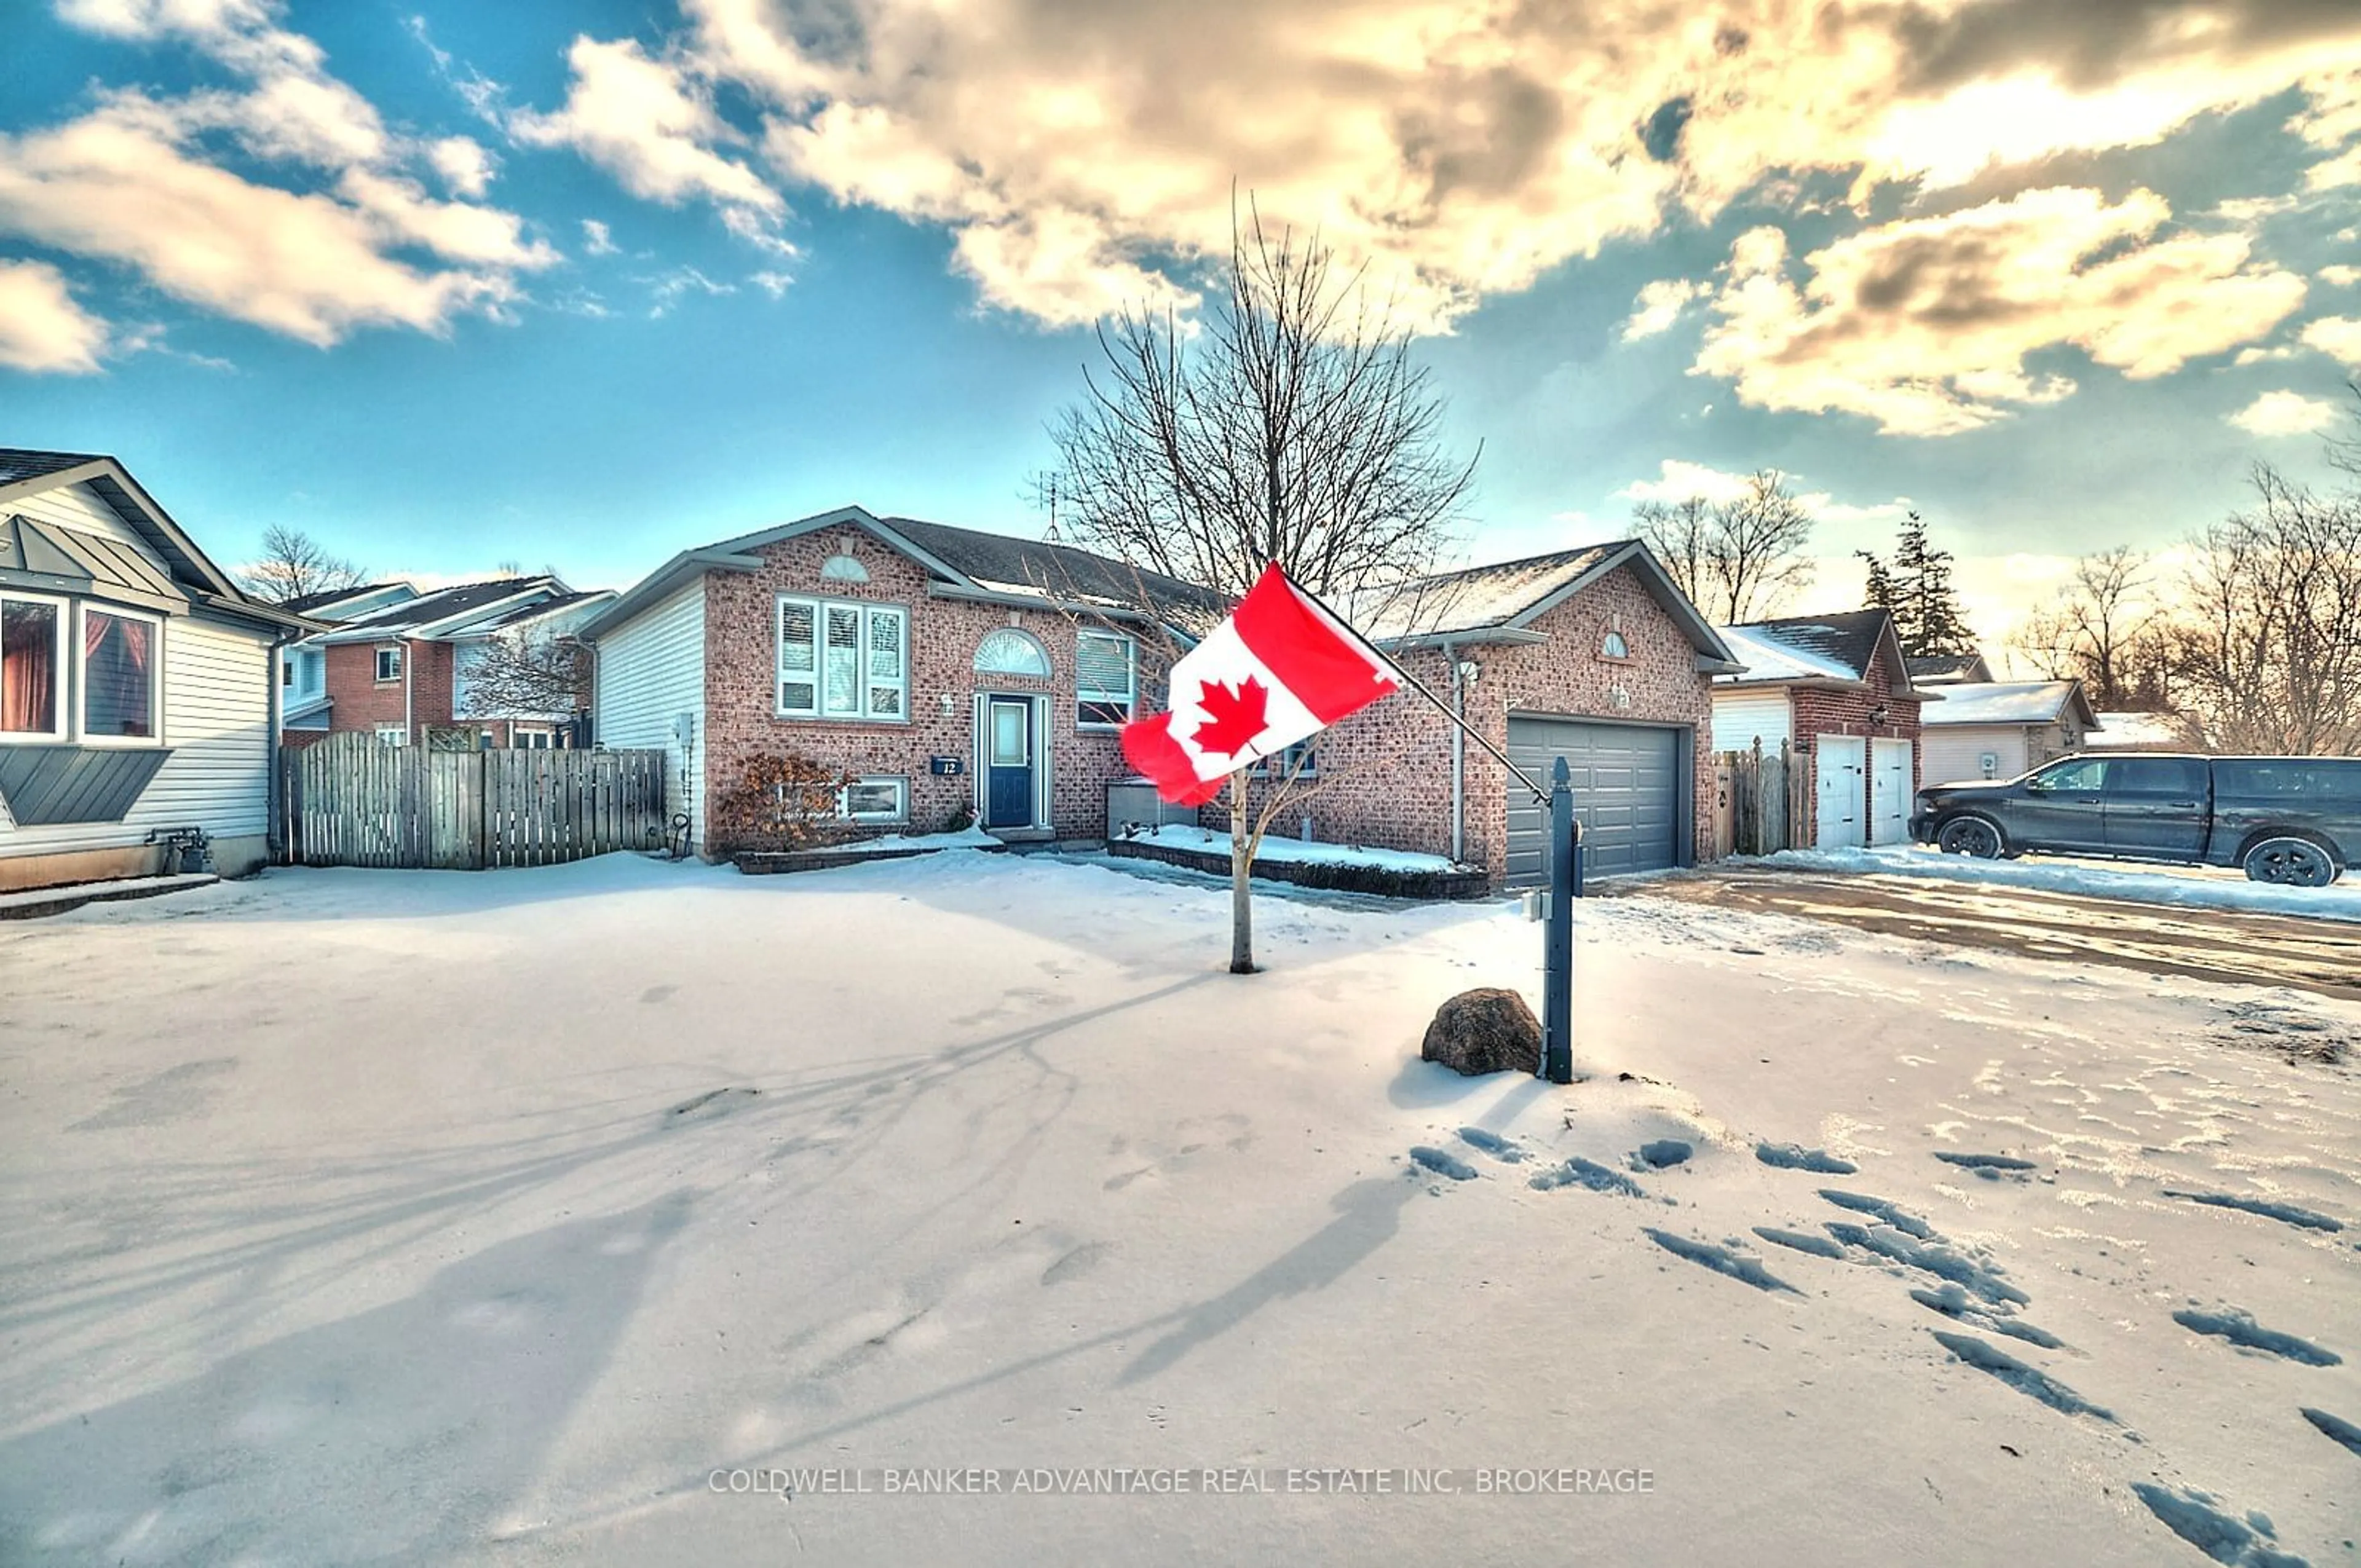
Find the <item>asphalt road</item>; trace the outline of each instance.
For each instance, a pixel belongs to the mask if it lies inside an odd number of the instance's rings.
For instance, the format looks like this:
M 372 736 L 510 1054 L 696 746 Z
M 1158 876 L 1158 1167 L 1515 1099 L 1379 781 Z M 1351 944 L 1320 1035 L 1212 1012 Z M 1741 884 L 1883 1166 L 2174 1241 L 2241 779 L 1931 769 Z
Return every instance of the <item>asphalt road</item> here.
M 2222 982 L 2290 986 L 2345 1000 L 2361 1000 L 2361 922 L 2168 906 L 1985 883 L 1929 878 L 1712 867 L 1678 875 L 1599 889 L 1618 895 L 1666 898 L 1730 908 L 1818 919 L 1888 934 L 2057 960 L 2101 964 Z

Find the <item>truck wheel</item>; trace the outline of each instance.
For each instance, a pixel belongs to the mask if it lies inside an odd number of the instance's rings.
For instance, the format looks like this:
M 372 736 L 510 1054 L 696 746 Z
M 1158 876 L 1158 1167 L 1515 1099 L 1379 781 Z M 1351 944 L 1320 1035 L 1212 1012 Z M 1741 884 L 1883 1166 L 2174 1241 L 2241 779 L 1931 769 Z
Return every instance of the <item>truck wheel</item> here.
M 1944 852 L 1968 855 L 1972 858 L 1995 859 L 2002 856 L 2006 847 L 1998 827 L 1984 817 L 1969 816 L 1953 818 L 1938 829 L 1936 840 L 1938 848 Z
M 2310 839 L 2292 837 L 2277 837 L 2261 840 L 2248 849 L 2242 864 L 2248 878 L 2258 883 L 2309 887 L 2326 887 L 2337 878 L 2340 869 L 2328 850 Z

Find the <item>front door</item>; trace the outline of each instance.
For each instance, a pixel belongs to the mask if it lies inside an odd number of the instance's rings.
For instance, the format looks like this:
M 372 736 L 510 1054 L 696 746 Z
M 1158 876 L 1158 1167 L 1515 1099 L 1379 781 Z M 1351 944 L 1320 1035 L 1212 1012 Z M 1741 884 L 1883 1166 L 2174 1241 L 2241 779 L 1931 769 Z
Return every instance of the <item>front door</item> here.
M 1032 701 L 1024 697 L 990 697 L 986 704 L 986 802 L 983 826 L 989 828 L 1027 828 L 1033 825 L 1035 791 L 1033 767 Z

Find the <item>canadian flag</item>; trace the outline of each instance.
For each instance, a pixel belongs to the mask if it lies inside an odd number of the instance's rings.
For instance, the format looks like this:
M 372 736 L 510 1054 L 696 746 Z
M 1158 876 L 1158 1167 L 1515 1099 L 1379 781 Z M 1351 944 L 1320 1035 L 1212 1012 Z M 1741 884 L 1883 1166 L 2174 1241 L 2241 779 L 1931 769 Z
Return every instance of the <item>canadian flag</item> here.
M 1345 624 L 1295 586 L 1278 565 L 1270 565 L 1228 619 L 1171 668 L 1168 711 L 1129 723 L 1121 731 L 1125 754 L 1134 768 L 1155 783 L 1162 799 L 1176 805 L 1199 805 L 1213 798 L 1226 775 L 1310 737 L 1397 688 L 1391 668 Z

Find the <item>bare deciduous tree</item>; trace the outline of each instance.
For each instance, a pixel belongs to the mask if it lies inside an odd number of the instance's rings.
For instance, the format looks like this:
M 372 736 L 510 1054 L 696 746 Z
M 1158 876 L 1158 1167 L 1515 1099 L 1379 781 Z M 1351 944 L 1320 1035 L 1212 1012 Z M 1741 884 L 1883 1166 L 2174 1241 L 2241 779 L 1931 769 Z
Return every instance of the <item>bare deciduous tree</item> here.
M 2184 709 L 2209 746 L 2217 751 L 2312 754 L 2347 753 L 2361 749 L 2361 489 L 2322 497 L 2260 464 L 2253 474 L 2257 503 L 2200 536 L 2173 641 L 2173 662 Z
M 238 573 L 240 586 L 250 595 L 270 604 L 282 604 L 311 595 L 358 587 L 366 578 L 363 570 L 349 560 L 335 556 L 301 530 L 275 522 L 265 529 L 260 557 Z
M 1477 455 L 1463 462 L 1445 450 L 1443 400 L 1410 353 L 1410 331 L 1369 298 L 1363 273 L 1340 274 L 1333 250 L 1319 240 L 1268 231 L 1252 204 L 1237 223 L 1223 289 L 1193 328 L 1170 311 L 1129 308 L 1099 329 L 1100 361 L 1082 397 L 1051 426 L 1060 462 L 1043 485 L 1069 537 L 1143 569 L 1236 598 L 1274 561 L 1314 595 L 1356 598 L 1426 576 L 1451 542 L 1473 482 Z M 1234 972 L 1253 971 L 1249 872 L 1265 828 L 1283 810 L 1290 790 L 1275 789 L 1253 810 L 1248 769 L 1230 779 Z
M 2167 615 L 2147 555 L 2120 545 L 2078 559 L 2070 577 L 2049 602 L 2028 614 L 2010 639 L 2013 649 L 2049 680 L 2080 680 L 2093 707 L 2102 709 L 2162 710 L 2169 706 Z
M 1694 604 L 1715 624 L 1741 624 L 1766 618 L 1810 580 L 1812 567 L 1805 554 L 1816 523 L 1807 508 L 1792 493 L 1779 470 L 1765 468 L 1749 477 L 1744 493 L 1716 505 L 1697 495 L 1671 501 L 1643 500 L 1633 510 L 1642 536 Z
M 555 718 L 572 715 L 585 706 L 589 687 L 589 653 L 579 641 L 565 636 L 493 635 L 468 648 L 462 669 L 465 706 L 469 716 L 486 718 Z

